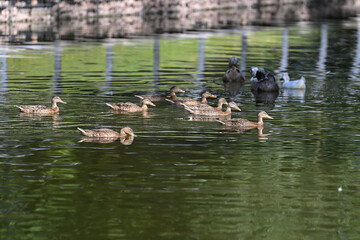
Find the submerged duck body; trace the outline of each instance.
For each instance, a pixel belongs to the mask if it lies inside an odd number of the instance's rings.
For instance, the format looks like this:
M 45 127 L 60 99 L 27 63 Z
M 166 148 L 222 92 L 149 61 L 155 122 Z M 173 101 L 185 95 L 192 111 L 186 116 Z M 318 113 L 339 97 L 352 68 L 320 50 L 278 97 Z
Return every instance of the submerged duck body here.
M 120 133 L 117 132 L 107 128 L 97 129 L 90 130 L 88 129 L 83 129 L 78 127 L 77 129 L 85 136 L 93 138 L 116 138 L 130 136 L 135 136 L 134 132 L 133 131 L 130 127 L 125 127 L 121 129 Z
M 23 105 L 15 106 L 20 109 L 21 112 L 31 114 L 54 114 L 59 112 L 59 108 L 57 105 L 57 103 L 68 104 L 62 100 L 61 99 L 60 97 L 56 96 L 55 95 L 52 99 L 52 106 L 51 108 L 43 105 Z
M 306 80 L 302 75 L 301 79 L 292 81 L 290 81 L 290 77 L 289 77 L 288 73 L 283 73 L 282 76 L 283 80 L 284 78 L 283 88 L 294 89 L 305 89 L 306 85 L 305 84 Z
M 251 81 L 251 90 L 254 91 L 272 92 L 276 92 L 279 91 L 279 88 L 275 74 L 271 72 L 267 73 L 266 74 L 263 68 L 252 67 L 251 72 L 252 76 Z
M 245 78 L 243 74 L 241 72 L 238 67 L 238 59 L 235 57 L 233 57 L 229 59 L 229 68 L 225 73 L 223 77 L 223 81 L 226 82 L 245 82 Z
M 139 106 L 133 103 L 129 102 L 121 103 L 117 103 L 113 104 L 107 103 L 105 104 L 114 110 L 119 111 L 130 112 L 134 112 L 145 111 L 148 109 L 147 105 L 153 106 L 157 106 L 155 104 L 150 101 L 150 100 L 145 98 L 141 100 L 141 106 Z
M 274 119 L 268 115 L 265 111 L 262 111 L 258 113 L 258 122 L 252 122 L 246 119 L 241 118 L 237 118 L 229 120 L 222 120 L 224 121 L 216 120 L 220 123 L 226 126 L 232 127 L 245 128 L 250 128 L 261 127 L 264 125 L 263 120 L 263 118 Z
M 169 100 L 175 101 L 177 100 L 177 96 L 176 93 L 182 93 L 186 92 L 178 87 L 174 86 L 171 88 L 170 89 L 170 97 L 168 98 L 167 95 L 163 94 L 159 94 L 141 95 L 135 95 L 135 96 L 140 98 L 141 99 L 147 99 L 153 102 L 161 102 L 166 101 L 166 99 L 171 99 Z

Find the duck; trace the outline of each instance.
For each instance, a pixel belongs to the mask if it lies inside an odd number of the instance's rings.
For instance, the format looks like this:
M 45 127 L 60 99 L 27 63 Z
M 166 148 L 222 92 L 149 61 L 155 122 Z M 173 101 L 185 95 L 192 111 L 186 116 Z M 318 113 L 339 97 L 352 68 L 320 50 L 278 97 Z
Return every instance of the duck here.
M 19 108 L 21 112 L 31 114 L 54 114 L 59 113 L 59 108 L 57 105 L 57 103 L 67 104 L 67 103 L 57 96 L 54 96 L 52 99 L 52 106 L 51 108 L 43 105 L 16 105 L 15 107 Z
M 301 76 L 302 77 L 298 80 L 290 81 L 290 78 L 287 72 L 286 72 L 282 74 L 282 79 L 284 79 L 283 88 L 292 89 L 305 89 L 306 85 L 305 84 L 306 80 L 305 77 Z
M 239 60 L 235 57 L 231 57 L 229 60 L 229 68 L 225 73 L 223 77 L 223 81 L 226 82 L 245 82 L 245 78 L 243 74 L 241 72 L 238 67 Z
M 266 73 L 265 72 L 263 68 L 252 68 L 251 72 L 252 76 L 251 85 L 251 89 L 252 91 L 265 92 L 277 92 L 279 91 L 279 87 L 277 83 L 277 79 L 274 73 L 270 72 Z
M 134 132 L 130 127 L 126 126 L 121 129 L 119 133 L 111 129 L 105 128 L 89 130 L 90 129 L 83 129 L 79 127 L 76 128 L 85 136 L 93 138 L 116 138 L 130 136 L 131 138 L 131 136 L 135 137 L 136 136 L 134 133 Z
M 209 97 L 213 98 L 217 98 L 218 97 L 214 95 L 207 91 L 204 91 L 201 95 L 202 100 L 200 101 L 190 98 L 179 99 L 175 100 L 165 99 L 167 101 L 173 104 L 179 105 L 183 105 L 185 104 L 188 106 L 193 106 L 208 105 L 207 98 Z
M 175 101 L 177 100 L 177 96 L 176 93 L 184 93 L 185 91 L 176 86 L 174 86 L 170 88 L 170 96 L 169 98 L 165 95 L 164 94 L 160 94 L 142 95 L 134 95 L 137 97 L 141 99 L 141 100 L 146 98 L 147 99 L 153 102 L 161 102 L 166 101 L 166 99 L 171 99 L 169 100 Z
M 218 97 L 212 94 L 208 91 L 205 91 L 201 93 L 201 101 L 196 100 L 191 98 L 186 98 L 182 99 L 181 103 L 188 105 L 186 106 L 197 105 L 206 104 L 208 103 L 207 100 L 208 97 L 212 98 L 216 98 Z
M 226 116 L 231 115 L 231 108 L 235 108 L 236 110 L 241 111 L 241 110 L 237 105 L 235 102 L 230 102 L 227 104 L 227 108 L 225 111 L 219 110 L 216 108 L 208 109 L 210 108 L 205 108 L 201 109 L 201 108 L 196 109 L 192 109 L 185 107 L 186 110 L 195 115 L 215 116 Z
M 274 119 L 268 115 L 265 111 L 260 111 L 258 114 L 258 122 L 252 122 L 246 119 L 240 118 L 236 118 L 229 120 L 218 120 L 216 121 L 226 126 L 241 128 L 246 128 L 246 129 L 250 128 L 261 127 L 264 125 L 263 118 Z
M 217 107 L 213 107 L 207 104 L 191 105 L 189 105 L 181 103 L 181 105 L 185 107 L 186 108 L 193 110 L 205 110 L 205 109 L 217 111 L 222 111 L 223 105 L 228 105 L 228 103 L 225 98 L 220 98 L 218 101 L 218 105 Z
M 150 101 L 150 100 L 145 98 L 141 100 L 141 107 L 135 104 L 130 102 L 120 103 L 116 103 L 112 104 L 108 103 L 105 104 L 114 110 L 119 111 L 132 112 L 147 111 L 148 108 L 147 105 L 153 106 L 157 106 L 155 104 Z

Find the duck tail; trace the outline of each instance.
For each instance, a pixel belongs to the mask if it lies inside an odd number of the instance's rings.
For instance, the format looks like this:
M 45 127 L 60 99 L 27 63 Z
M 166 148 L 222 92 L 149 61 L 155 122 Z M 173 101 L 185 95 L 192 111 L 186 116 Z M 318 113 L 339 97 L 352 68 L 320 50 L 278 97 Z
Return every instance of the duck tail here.
M 306 81 L 306 80 L 304 76 L 303 77 L 302 75 L 300 80 L 304 81 L 305 83 Z
M 175 102 L 171 100 L 166 98 L 165 100 L 173 104 L 175 104 Z
M 189 108 L 185 105 L 185 110 L 189 111 L 190 113 L 194 113 L 194 111 L 193 110 Z
M 86 135 L 86 131 L 83 129 L 79 127 L 76 128 L 85 135 Z
M 21 109 L 19 110 L 23 112 L 24 110 L 24 108 L 20 106 L 16 105 L 14 106 L 18 108 Z
M 105 103 L 106 105 L 113 109 L 114 109 L 113 105 L 109 103 Z
M 222 124 L 223 125 L 225 125 L 225 122 L 219 120 L 215 120 L 218 122 Z
M 133 95 L 136 97 L 140 98 L 142 101 L 144 98 L 144 97 L 139 95 Z

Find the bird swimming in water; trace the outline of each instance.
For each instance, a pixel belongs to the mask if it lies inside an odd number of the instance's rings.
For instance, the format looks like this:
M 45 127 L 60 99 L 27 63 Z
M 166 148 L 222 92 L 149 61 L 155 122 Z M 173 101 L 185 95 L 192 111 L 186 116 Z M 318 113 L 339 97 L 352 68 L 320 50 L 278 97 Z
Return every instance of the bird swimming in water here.
M 109 104 L 111 103 L 106 103 L 106 105 L 113 109 L 113 110 L 127 112 L 132 112 L 147 111 L 148 109 L 147 105 L 153 106 L 157 106 L 155 104 L 150 101 L 150 100 L 145 98 L 141 100 L 141 107 L 135 104 L 130 102 L 121 103 Z
M 68 104 L 62 100 L 61 99 L 60 97 L 56 96 L 55 95 L 52 99 L 52 106 L 51 108 L 43 105 L 21 105 L 17 106 L 16 104 L 16 107 L 20 109 L 20 111 L 24 113 L 35 114 L 54 114 L 59 112 L 59 108 L 57 105 L 57 103 Z
M 306 85 L 305 84 L 306 80 L 302 75 L 301 79 L 297 80 L 290 81 L 290 78 L 287 72 L 286 72 L 282 74 L 282 79 L 284 79 L 283 88 L 294 89 L 305 89 Z
M 225 73 L 223 77 L 223 81 L 226 82 L 245 82 L 245 77 L 241 72 L 238 67 L 238 62 L 239 62 L 238 58 L 234 57 L 231 57 L 229 60 L 229 68 Z
M 135 136 L 134 132 L 133 131 L 130 127 L 126 126 L 120 130 L 120 133 L 117 132 L 107 128 L 95 129 L 91 130 L 87 129 L 83 129 L 79 127 L 76 128 L 85 136 L 95 138 L 116 138 L 128 136 Z
M 258 114 L 258 121 L 256 122 L 252 122 L 246 119 L 240 118 L 236 118 L 229 120 L 216 120 L 220 123 L 226 126 L 233 127 L 250 129 L 249 128 L 261 127 L 264 125 L 263 118 L 274 119 L 268 115 L 265 111 L 260 111 Z
M 250 72 L 251 72 L 252 77 L 250 81 L 251 83 L 251 89 L 252 91 L 267 92 L 275 92 L 279 91 L 278 81 L 274 73 L 270 72 L 266 73 L 265 72 L 263 68 L 252 67 Z
M 170 100 L 175 101 L 177 100 L 177 96 L 176 93 L 182 93 L 186 92 L 178 87 L 174 86 L 170 88 L 170 97 L 168 98 L 167 95 L 163 94 L 158 94 L 160 93 L 155 94 L 145 95 L 135 95 L 135 96 L 140 98 L 141 99 L 148 99 L 153 102 L 159 102 L 166 101 L 166 99 L 170 99 Z

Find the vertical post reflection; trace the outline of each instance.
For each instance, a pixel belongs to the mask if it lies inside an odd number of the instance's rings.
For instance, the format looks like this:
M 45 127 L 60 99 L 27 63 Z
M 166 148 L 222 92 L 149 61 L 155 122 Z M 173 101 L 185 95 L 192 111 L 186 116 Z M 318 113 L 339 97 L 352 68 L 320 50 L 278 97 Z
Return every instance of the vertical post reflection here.
M 355 55 L 353 65 L 351 69 L 351 74 L 352 72 L 351 78 L 358 80 L 358 76 L 360 71 L 360 21 L 358 21 L 357 30 L 357 43 L 355 51 Z
M 113 45 L 111 44 L 107 44 L 106 47 L 106 64 L 107 64 L 105 76 L 106 80 L 106 84 L 107 94 L 112 95 L 113 95 L 113 92 L 111 88 L 112 81 L 113 67 Z
M 319 53 L 319 59 L 317 63 L 317 69 L 318 73 L 316 85 L 313 87 L 318 90 L 323 88 L 324 82 L 324 80 L 326 76 L 326 64 L 325 66 L 327 56 L 328 40 L 328 27 L 325 23 L 321 25 L 321 39 Z
M 288 63 L 288 56 L 289 42 L 288 38 L 289 32 L 288 27 L 284 27 L 283 33 L 282 44 L 282 55 L 280 65 L 280 72 L 287 71 Z
M 205 68 L 205 40 L 204 36 L 201 36 L 200 40 L 199 38 L 198 53 L 198 65 L 197 76 L 197 80 L 202 84 L 201 80 L 202 81 L 204 77 L 203 75 Z
M 1 83 L 0 88 L 1 92 L 6 92 L 8 90 L 7 85 L 8 76 L 7 75 L 7 63 L 6 52 L 5 50 L 1 50 L 0 53 L 1 71 Z
M 198 66 L 197 73 L 193 75 L 196 78 L 195 83 L 197 85 L 196 90 L 197 88 L 197 92 L 199 92 L 203 91 L 204 85 L 202 80 L 204 79 L 204 75 L 203 75 L 205 68 L 205 39 L 203 35 L 201 35 L 199 39 L 198 46 Z
M 325 66 L 326 61 L 328 44 L 328 27 L 325 23 L 321 25 L 321 39 L 319 55 L 319 60 L 317 64 L 317 68 L 320 73 L 320 74 L 324 76 L 326 69 L 326 64 Z
M 61 78 L 62 80 L 61 71 L 61 67 L 62 51 L 61 42 L 58 40 L 56 40 L 54 46 L 54 83 L 53 90 L 56 94 L 61 93 Z
M 247 31 L 244 29 L 242 32 L 242 55 L 240 69 L 242 71 L 246 71 L 247 52 L 248 48 L 247 37 Z
M 160 76 L 159 72 L 160 60 L 160 44 L 159 35 L 156 35 L 154 39 L 153 55 L 154 57 L 153 69 L 154 81 L 154 88 L 155 92 L 158 92 L 158 86 L 160 83 Z

